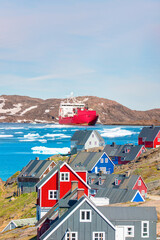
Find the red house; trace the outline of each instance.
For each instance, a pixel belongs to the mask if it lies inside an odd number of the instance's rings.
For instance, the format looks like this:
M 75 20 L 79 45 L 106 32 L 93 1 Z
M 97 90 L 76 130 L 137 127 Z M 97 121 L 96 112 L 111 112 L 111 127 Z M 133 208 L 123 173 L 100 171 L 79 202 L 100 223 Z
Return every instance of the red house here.
M 90 187 L 89 186 L 86 182 L 87 178 L 87 172 L 84 170 L 79 171 L 75 172 L 67 163 L 63 162 L 59 162 L 40 182 L 36 185 L 38 194 L 37 201 L 37 220 L 38 220 L 46 214 L 52 207 L 70 191 L 74 183 L 77 184 L 78 189 L 83 189 L 85 194 L 88 196 Z
M 140 133 L 138 137 L 138 144 L 141 145 L 145 145 L 146 148 L 155 148 L 160 146 L 160 127 L 156 126 L 153 126 L 153 125 L 149 127 L 143 127 L 143 128 Z

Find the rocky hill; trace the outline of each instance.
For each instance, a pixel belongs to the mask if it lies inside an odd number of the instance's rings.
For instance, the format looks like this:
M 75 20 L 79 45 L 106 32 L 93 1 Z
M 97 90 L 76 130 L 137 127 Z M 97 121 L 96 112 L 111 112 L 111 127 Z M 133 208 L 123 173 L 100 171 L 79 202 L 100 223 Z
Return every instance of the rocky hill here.
M 27 97 L 28 96 L 8 95 L 2 95 L 0 98 L 0 122 L 26 122 L 30 123 L 34 122 L 41 123 L 58 123 L 58 112 L 60 103 L 63 99 L 55 99 L 57 98 L 43 100 L 43 99 Z M 98 123 L 105 124 L 120 124 L 125 125 L 129 124 L 134 125 L 149 125 L 151 124 L 160 125 L 160 108 L 146 111 L 138 111 L 132 110 L 114 101 L 103 98 L 96 97 L 92 96 L 86 96 L 82 97 L 78 97 L 76 99 L 84 102 L 92 109 L 96 110 L 99 115 Z

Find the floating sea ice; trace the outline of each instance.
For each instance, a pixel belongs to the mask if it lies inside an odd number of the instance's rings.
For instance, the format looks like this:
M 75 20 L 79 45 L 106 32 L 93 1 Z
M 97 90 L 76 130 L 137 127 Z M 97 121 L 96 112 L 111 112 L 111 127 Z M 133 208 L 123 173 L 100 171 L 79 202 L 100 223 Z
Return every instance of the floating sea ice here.
M 99 131 L 102 133 L 100 133 L 102 137 L 106 137 L 110 138 L 121 137 L 130 135 L 135 134 L 136 134 L 136 133 L 132 131 L 126 130 L 122 128 L 116 127 L 118 128 L 108 129 L 104 129 L 103 131 Z
M 37 147 L 32 147 L 31 149 L 33 152 L 33 154 L 53 154 L 51 155 L 60 154 L 68 154 L 69 151 L 70 153 L 70 148 L 66 147 L 62 148 L 49 148 L 41 146 Z

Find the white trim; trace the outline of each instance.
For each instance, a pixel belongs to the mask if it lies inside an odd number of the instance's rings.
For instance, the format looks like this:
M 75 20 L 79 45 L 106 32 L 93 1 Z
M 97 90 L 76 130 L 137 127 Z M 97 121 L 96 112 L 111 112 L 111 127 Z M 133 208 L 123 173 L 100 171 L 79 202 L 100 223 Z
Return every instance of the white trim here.
M 91 172 L 97 163 L 101 158 L 103 154 L 107 154 L 106 155 L 113 165 L 114 167 L 115 165 L 106 152 L 103 152 L 101 156 L 92 168 L 91 170 Z
M 138 182 L 138 186 L 141 186 L 142 184 L 142 182 L 139 178 Z
M 134 199 L 137 194 L 138 193 L 139 193 L 145 203 L 145 200 L 141 194 L 139 190 L 137 190 L 134 196 L 131 201 L 132 203 Z
M 92 235 L 92 239 L 94 240 L 96 240 L 94 239 L 98 237 L 95 237 L 95 234 L 98 233 L 102 233 L 103 235 L 103 239 L 101 237 L 101 240 L 106 240 L 105 239 L 105 232 L 103 231 L 95 231 L 97 232 L 93 232 Z M 99 240 L 99 237 L 98 238 Z
M 57 200 L 58 198 L 58 190 L 48 190 L 48 199 L 51 200 Z M 53 196 L 53 198 L 50 197 L 50 193 L 52 192 Z M 54 194 L 56 191 L 56 197 L 55 199 Z
M 81 209 L 80 212 L 80 222 L 92 222 L 92 211 L 89 209 Z M 90 219 L 86 219 L 86 213 L 88 212 L 90 212 Z M 82 219 L 82 212 L 84 212 L 85 214 L 85 219 Z
M 48 237 L 58 229 L 60 225 L 62 225 L 75 211 L 85 202 L 87 202 L 100 216 L 115 230 L 116 230 L 115 226 L 99 211 L 87 197 L 85 197 L 70 213 L 58 224 L 56 226 L 44 239 L 44 240 L 48 239 Z M 44 235 L 46 233 L 45 231 Z
M 126 226 L 125 227 L 125 237 L 129 237 L 127 238 L 131 237 L 134 237 L 134 226 L 132 225 L 128 225 Z M 128 228 L 131 228 L 132 229 L 131 232 L 133 234 L 129 235 L 128 232 Z
M 70 172 L 60 172 L 60 182 L 69 182 L 70 180 Z M 62 178 L 62 174 L 64 174 L 64 181 Z M 66 175 L 69 175 L 67 176 L 68 180 L 66 180 Z
M 65 240 L 67 240 L 68 237 L 67 236 L 68 233 L 73 234 L 74 232 L 75 236 L 75 238 L 74 236 L 75 240 L 78 240 L 78 232 L 67 231 L 65 235 Z M 72 240 L 72 236 L 69 236 L 69 239 Z
M 141 238 L 149 238 L 149 221 L 141 221 Z M 147 223 L 147 233 L 146 231 L 147 235 L 145 236 L 142 235 L 146 232 L 143 231 L 143 224 L 146 223 Z
M 80 180 L 90 189 L 91 188 L 78 174 L 65 162 L 60 166 L 60 170 L 65 164 L 69 169 L 70 170 L 80 179 L 78 180 Z M 50 180 L 50 178 L 51 178 L 56 174 L 58 170 L 56 170 L 48 179 L 47 177 L 48 173 L 46 176 L 46 181 L 42 184 L 40 185 L 38 189 L 42 187 L 43 187 L 43 184 L 44 186 L 46 182 Z

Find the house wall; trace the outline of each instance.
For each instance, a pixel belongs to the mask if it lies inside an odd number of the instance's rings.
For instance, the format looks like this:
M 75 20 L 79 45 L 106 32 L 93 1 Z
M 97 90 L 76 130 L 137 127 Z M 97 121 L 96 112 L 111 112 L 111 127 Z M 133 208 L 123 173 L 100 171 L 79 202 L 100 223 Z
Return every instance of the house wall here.
M 69 181 L 61 182 L 60 182 L 58 187 L 59 176 L 58 172 L 56 173 L 42 186 L 41 191 L 41 207 L 52 207 L 56 204 L 58 200 L 49 200 L 48 198 L 48 194 L 49 190 L 59 190 L 60 187 L 60 196 L 59 194 L 60 200 L 71 188 L 71 181 L 78 181 L 78 188 L 82 188 L 84 189 L 84 193 L 88 196 L 88 189 L 86 185 L 71 171 L 70 170 L 65 164 L 64 166 L 60 168 L 60 172 L 70 172 L 70 177 Z
M 97 173 L 102 170 L 104 173 L 110 174 L 114 172 L 114 165 L 108 156 L 104 153 L 94 167 L 90 172 L 93 173 Z M 107 157 L 108 161 L 106 164 L 105 160 Z M 103 163 L 101 163 L 101 159 L 103 159 Z
M 99 147 L 100 145 L 99 139 L 98 138 L 93 131 L 92 133 L 89 137 L 85 144 L 84 149 L 94 148 L 95 147 Z
M 149 141 L 145 141 L 144 143 L 142 138 L 138 138 L 138 143 L 139 145 L 143 145 L 147 148 L 153 148 L 154 147 L 153 142 Z
M 92 238 L 93 232 L 99 231 L 101 232 L 105 232 L 105 239 L 111 240 L 115 240 L 115 230 L 98 214 L 95 211 L 89 204 L 85 202 L 65 221 L 62 224 L 54 233 L 50 235 L 47 239 L 52 240 L 56 240 L 54 239 L 61 240 L 65 240 L 65 232 L 69 229 L 74 232 L 78 232 L 78 240 L 91 240 Z M 92 221 L 90 222 L 80 222 L 80 209 L 84 209 L 91 210 L 92 212 Z
M 21 190 L 21 194 L 26 193 L 36 192 L 36 186 L 37 182 L 18 182 L 18 188 L 20 192 Z
M 110 156 L 111 159 L 115 165 L 118 165 L 118 156 Z
M 85 171 L 76 171 L 77 174 L 86 182 L 87 182 L 87 172 Z
M 145 146 L 142 146 L 142 147 L 137 155 L 138 158 L 143 152 L 146 152 L 146 150 Z
M 134 187 L 132 188 L 135 190 L 139 190 L 139 191 L 143 197 L 144 199 L 146 197 L 147 193 L 147 188 L 141 177 L 139 177 Z M 138 186 L 138 182 L 140 179 L 141 183 L 141 186 Z M 143 189 L 145 193 L 144 194 L 142 193 L 143 191 Z
M 154 148 L 158 147 L 159 145 L 160 147 L 160 130 L 154 141 Z
M 148 240 L 146 239 L 150 240 L 153 239 L 151 240 L 156 240 L 156 222 L 150 221 L 149 224 L 149 236 L 148 238 L 144 237 L 142 239 L 141 234 L 141 222 L 140 220 L 136 220 L 130 221 L 132 220 L 123 221 L 124 220 L 120 221 L 112 221 L 113 225 L 118 226 L 134 226 L 134 237 L 125 237 L 125 240 L 145 240 L 143 239 Z

